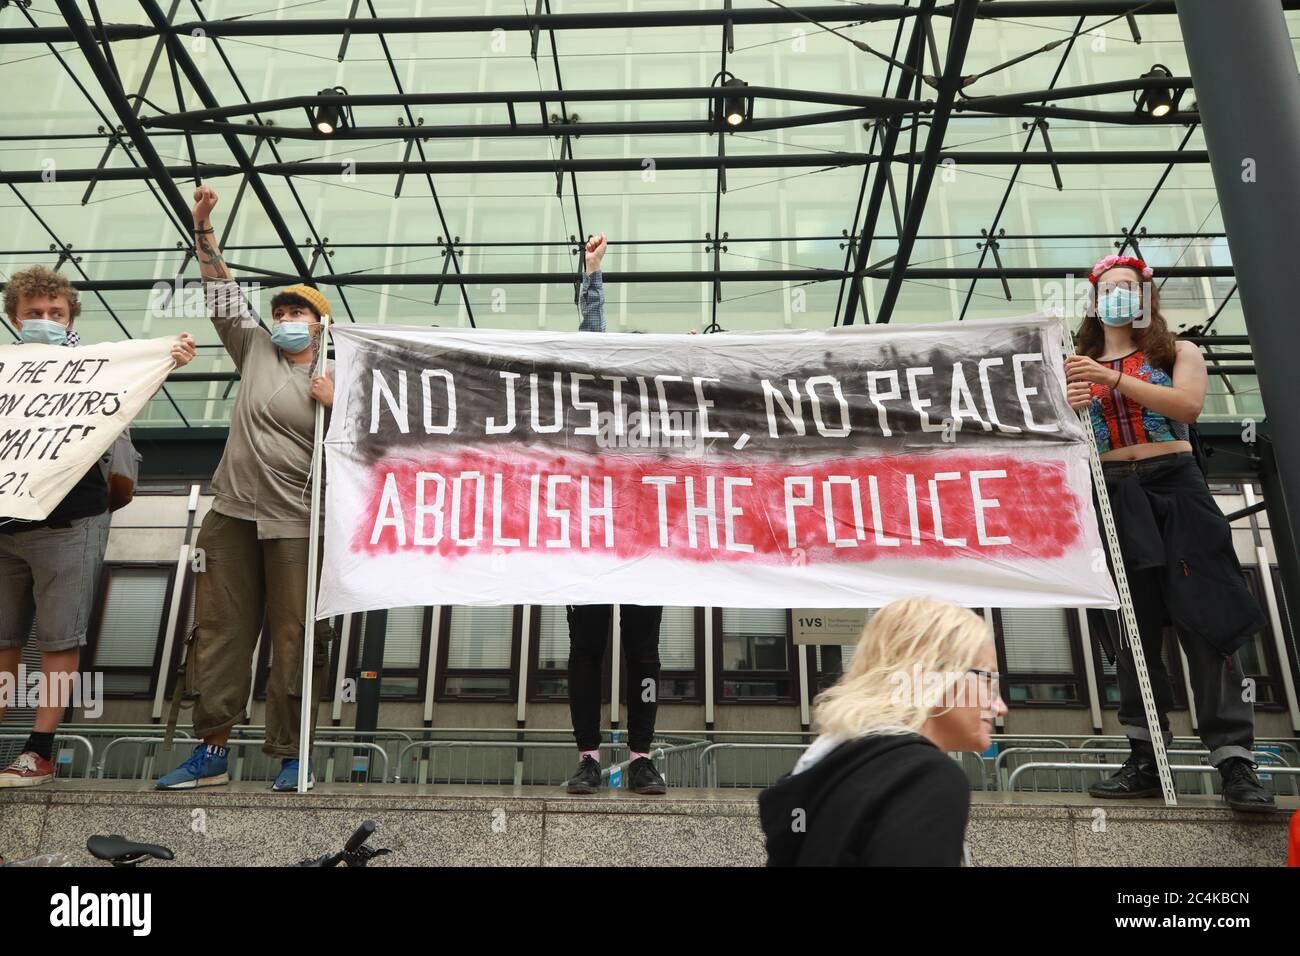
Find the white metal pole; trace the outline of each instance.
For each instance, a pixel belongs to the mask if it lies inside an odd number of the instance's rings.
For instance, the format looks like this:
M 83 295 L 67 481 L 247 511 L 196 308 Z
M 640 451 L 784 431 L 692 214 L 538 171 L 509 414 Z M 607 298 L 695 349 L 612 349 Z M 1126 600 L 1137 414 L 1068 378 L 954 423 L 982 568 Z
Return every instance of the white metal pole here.
M 308 532 L 308 552 L 301 709 L 300 720 L 299 767 L 297 791 L 304 794 L 308 789 L 311 743 L 311 728 L 315 702 L 313 696 L 312 677 L 314 662 L 314 642 L 317 599 L 317 569 L 321 502 L 323 435 L 325 406 L 318 402 L 316 406 L 312 452 L 310 522 Z M 324 375 L 327 368 L 328 338 L 330 315 L 321 315 L 320 342 L 314 376 Z
M 169 608 L 156 688 L 151 716 L 155 721 L 161 718 L 175 638 L 175 633 L 180 614 L 181 602 L 187 577 L 187 569 L 192 555 L 190 539 L 194 517 L 198 507 L 200 485 L 192 483 L 187 504 L 187 529 L 185 539 L 179 549 L 174 579 L 173 592 Z M 182 689 L 179 685 L 175 693 L 180 693 Z
M 620 668 L 621 642 L 621 605 L 615 604 L 611 610 L 612 645 L 611 650 L 611 689 L 610 722 L 612 734 L 614 740 L 620 728 L 621 703 Z
M 1256 559 L 1278 660 L 1281 679 L 1293 730 L 1300 732 L 1300 708 L 1288 661 L 1288 652 L 1276 594 L 1272 578 L 1271 562 L 1261 536 L 1256 539 Z M 1249 507 L 1257 503 L 1256 495 L 1251 485 L 1247 482 L 1243 487 L 1245 504 Z
M 1085 609 L 1077 608 L 1076 612 L 1082 647 L 1082 653 L 1089 695 L 1091 716 L 1094 731 L 1100 733 L 1104 726 L 1101 712 L 1100 687 L 1096 677 L 1090 630 Z

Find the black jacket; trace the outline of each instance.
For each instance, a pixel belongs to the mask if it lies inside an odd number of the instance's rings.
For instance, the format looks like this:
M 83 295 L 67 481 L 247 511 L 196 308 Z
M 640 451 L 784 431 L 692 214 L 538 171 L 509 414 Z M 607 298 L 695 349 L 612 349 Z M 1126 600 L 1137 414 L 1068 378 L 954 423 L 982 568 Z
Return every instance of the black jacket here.
M 67 528 L 72 521 L 102 514 L 109 509 L 109 499 L 106 475 L 106 466 L 112 447 L 100 461 L 95 462 L 45 519 L 35 520 L 0 518 L 0 533 L 9 534 L 44 528 Z
M 1190 453 L 1183 453 L 1143 460 L 1131 469 L 1107 467 L 1106 484 L 1119 535 L 1125 567 L 1130 577 L 1149 572 L 1157 575 L 1169 623 L 1185 633 L 1199 637 L 1224 655 L 1230 655 L 1268 624 L 1265 614 L 1250 591 L 1234 549 L 1231 529 Z M 1118 614 L 1106 611 L 1104 635 L 1109 639 L 1108 656 L 1112 661 L 1120 632 Z
M 766 838 L 768 866 L 960 866 L 970 800 L 970 783 L 961 767 L 926 738 L 915 734 L 866 736 L 842 744 L 802 773 L 784 776 L 759 796 L 760 819 Z

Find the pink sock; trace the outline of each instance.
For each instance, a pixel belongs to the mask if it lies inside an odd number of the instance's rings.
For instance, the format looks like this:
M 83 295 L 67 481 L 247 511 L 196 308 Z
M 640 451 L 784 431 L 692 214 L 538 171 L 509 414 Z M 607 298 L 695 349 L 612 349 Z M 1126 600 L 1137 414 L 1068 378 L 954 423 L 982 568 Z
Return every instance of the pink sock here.
M 586 757 L 590 757 L 598 763 L 600 760 L 600 753 L 598 749 L 596 750 L 580 751 L 580 761 Z
M 629 751 L 629 760 L 633 761 L 640 758 L 649 758 L 649 754 L 640 752 L 633 752 Z

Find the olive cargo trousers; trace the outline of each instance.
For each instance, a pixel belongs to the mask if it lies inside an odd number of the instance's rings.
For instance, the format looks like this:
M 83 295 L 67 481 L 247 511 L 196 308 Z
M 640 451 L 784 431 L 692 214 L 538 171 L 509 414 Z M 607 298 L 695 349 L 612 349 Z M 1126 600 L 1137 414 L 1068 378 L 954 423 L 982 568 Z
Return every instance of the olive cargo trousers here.
M 250 695 L 254 654 L 264 619 L 271 644 L 271 664 L 266 689 L 264 754 L 275 757 L 298 757 L 299 750 L 308 548 L 308 538 L 258 539 L 256 522 L 225 516 L 211 509 L 202 522 L 195 546 L 202 551 L 202 571 L 196 573 L 196 604 L 186 669 L 187 693 L 195 698 L 193 718 L 195 736 L 216 735 L 248 720 L 245 710 Z M 328 651 L 332 632 L 328 621 L 317 621 L 315 628 L 313 694 L 318 701 L 328 673 Z M 318 706 L 312 712 L 312 731 L 316 726 Z

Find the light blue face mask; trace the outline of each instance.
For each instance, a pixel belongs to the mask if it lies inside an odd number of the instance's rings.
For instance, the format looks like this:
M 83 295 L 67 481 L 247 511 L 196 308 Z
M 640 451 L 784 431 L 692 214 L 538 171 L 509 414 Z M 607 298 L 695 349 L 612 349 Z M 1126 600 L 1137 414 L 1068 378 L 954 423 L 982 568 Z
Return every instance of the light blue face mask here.
M 275 325 L 271 336 L 273 344 L 278 348 L 289 353 L 298 353 L 309 347 L 312 343 L 312 337 L 308 323 L 302 322 L 283 322 Z
M 1097 316 L 1104 324 L 1115 327 L 1127 325 L 1133 322 L 1141 312 L 1142 304 L 1142 295 L 1124 287 L 1119 287 L 1107 291 L 1097 302 Z
M 64 345 L 67 339 L 67 329 L 59 323 L 49 319 L 36 319 L 24 322 L 21 331 L 22 342 L 36 344 Z

